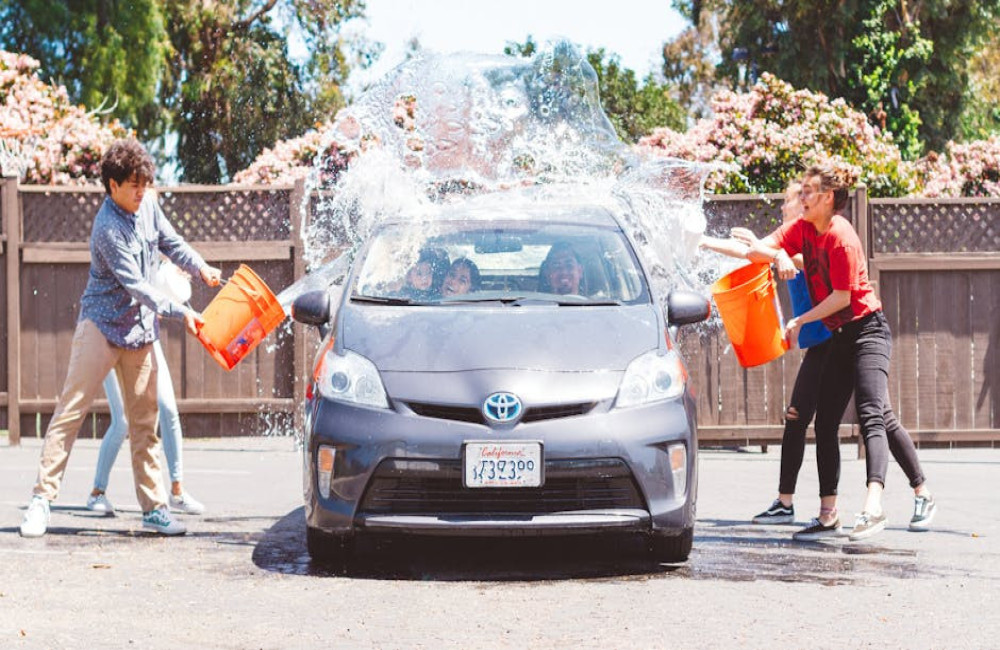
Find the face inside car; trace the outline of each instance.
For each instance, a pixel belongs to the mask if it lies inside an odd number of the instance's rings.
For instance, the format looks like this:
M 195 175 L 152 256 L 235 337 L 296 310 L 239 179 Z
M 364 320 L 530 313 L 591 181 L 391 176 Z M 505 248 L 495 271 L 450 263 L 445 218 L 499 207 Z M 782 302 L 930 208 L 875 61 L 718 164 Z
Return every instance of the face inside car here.
M 709 304 L 701 295 L 680 292 L 668 298 L 669 323 L 653 297 L 631 243 L 611 213 L 599 208 L 556 210 L 540 207 L 513 213 L 509 208 L 431 221 L 388 223 L 374 235 L 357 259 L 340 303 L 330 308 L 326 295 L 306 294 L 297 300 L 292 314 L 302 322 L 321 325 L 326 338 L 317 359 L 307 409 L 304 457 L 308 549 L 319 561 L 344 557 L 356 535 L 370 533 L 425 535 L 530 535 L 626 532 L 647 536 L 655 556 L 665 561 L 683 561 L 690 551 L 695 516 L 697 451 L 695 411 L 682 361 L 673 343 L 670 328 L 706 318 Z

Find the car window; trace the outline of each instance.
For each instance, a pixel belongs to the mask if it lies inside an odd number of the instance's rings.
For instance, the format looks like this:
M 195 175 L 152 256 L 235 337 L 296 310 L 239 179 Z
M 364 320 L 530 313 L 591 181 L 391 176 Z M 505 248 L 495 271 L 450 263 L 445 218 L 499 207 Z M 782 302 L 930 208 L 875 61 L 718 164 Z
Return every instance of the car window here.
M 435 305 L 453 301 L 542 300 L 573 304 L 649 302 L 648 291 L 633 250 L 621 231 L 610 227 L 564 223 L 533 222 L 522 220 L 495 222 L 471 220 L 388 225 L 375 234 L 364 254 L 352 297 Z

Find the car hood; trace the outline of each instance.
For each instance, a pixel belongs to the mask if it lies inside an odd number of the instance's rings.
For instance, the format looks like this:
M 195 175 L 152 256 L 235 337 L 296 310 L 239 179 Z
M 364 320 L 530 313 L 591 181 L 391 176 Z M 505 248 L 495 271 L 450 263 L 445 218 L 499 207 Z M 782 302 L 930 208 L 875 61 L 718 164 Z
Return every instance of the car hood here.
M 652 305 L 601 307 L 496 307 L 479 305 L 438 307 L 390 307 L 347 303 L 341 311 L 339 328 L 343 346 L 368 358 L 383 372 L 450 372 L 466 370 L 519 369 L 561 371 L 624 370 L 635 357 L 658 346 L 663 335 Z

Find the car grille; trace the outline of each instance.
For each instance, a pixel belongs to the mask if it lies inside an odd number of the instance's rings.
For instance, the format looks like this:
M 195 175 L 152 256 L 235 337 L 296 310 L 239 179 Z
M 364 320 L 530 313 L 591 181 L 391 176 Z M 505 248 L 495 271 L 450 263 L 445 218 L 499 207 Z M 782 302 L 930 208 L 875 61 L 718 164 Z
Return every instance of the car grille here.
M 407 406 L 417 414 L 424 417 L 481 424 L 487 424 L 480 408 L 416 402 L 408 402 Z M 531 422 L 568 417 L 577 416 L 586 414 L 596 406 L 596 402 L 562 404 L 547 406 L 528 407 L 521 418 L 521 422 Z
M 462 461 L 411 461 L 390 459 L 382 462 L 373 474 L 359 506 L 358 515 L 410 514 L 415 515 L 463 514 L 526 515 L 568 511 L 631 508 L 647 509 L 627 464 L 619 459 L 558 460 L 546 461 L 544 486 L 536 488 L 465 488 L 462 483 Z

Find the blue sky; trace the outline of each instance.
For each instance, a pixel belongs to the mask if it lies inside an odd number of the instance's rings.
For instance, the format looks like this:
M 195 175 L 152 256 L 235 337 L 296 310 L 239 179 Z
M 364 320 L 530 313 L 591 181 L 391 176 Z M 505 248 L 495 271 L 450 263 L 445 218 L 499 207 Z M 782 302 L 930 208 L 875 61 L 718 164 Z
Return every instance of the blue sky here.
M 443 53 L 462 51 L 500 54 L 508 41 L 523 42 L 529 34 L 539 43 L 555 38 L 564 37 L 585 49 L 602 47 L 619 55 L 623 65 L 635 71 L 640 79 L 656 68 L 662 44 L 687 26 L 684 19 L 672 9 L 670 0 L 622 0 L 615 2 L 588 0 L 504 0 L 500 2 L 467 0 L 367 0 L 366 24 L 351 27 L 363 31 L 368 38 L 385 44 L 386 49 L 378 65 L 365 76 L 376 78 L 403 60 L 406 43 L 415 36 L 424 48 Z

